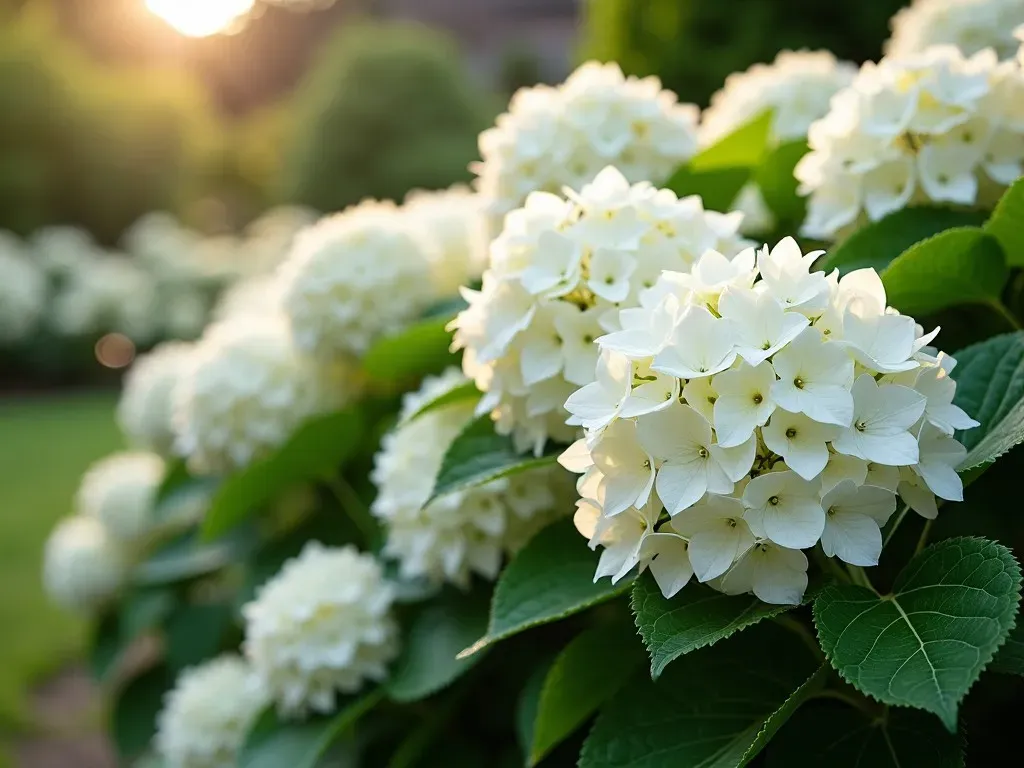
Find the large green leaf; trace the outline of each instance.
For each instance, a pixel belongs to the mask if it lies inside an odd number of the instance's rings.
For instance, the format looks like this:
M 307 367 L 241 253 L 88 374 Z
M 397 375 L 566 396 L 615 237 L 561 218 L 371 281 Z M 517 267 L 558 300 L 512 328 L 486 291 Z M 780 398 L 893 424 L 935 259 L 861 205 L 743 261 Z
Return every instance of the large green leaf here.
M 438 599 L 421 605 L 414 613 L 403 636 L 402 653 L 394 664 L 386 688 L 391 698 L 400 702 L 409 702 L 427 697 L 447 686 L 483 658 L 483 652 L 461 660 L 455 657 L 486 631 L 488 618 L 488 603 L 484 595 L 447 592 Z
M 779 222 L 799 224 L 805 219 L 807 199 L 797 194 L 798 183 L 794 175 L 795 166 L 808 151 L 808 145 L 803 139 L 782 144 L 767 154 L 754 174 L 754 181 L 757 185 L 766 204 Z
M 284 491 L 302 482 L 334 476 L 338 469 L 359 446 L 363 425 L 358 408 L 349 409 L 316 418 L 307 422 L 274 454 L 227 478 L 221 485 L 213 500 L 202 525 L 203 538 L 211 539 L 221 535 L 243 522 Z
M 914 707 L 936 713 L 951 732 L 956 730 L 959 704 L 1013 627 L 1019 597 L 1020 569 L 1012 554 L 1004 546 L 980 538 L 958 538 L 932 545 L 913 558 L 896 579 L 892 594 L 882 597 L 863 587 L 848 585 L 827 585 L 814 602 L 814 616 L 822 648 L 839 674 L 860 690 L 886 704 Z
M 579 764 L 580 768 L 734 768 L 751 760 L 763 738 L 759 736 L 770 720 L 776 729 L 814 687 L 804 684 L 818 673 L 819 663 L 803 643 L 776 624 L 768 622 L 731 639 L 683 657 L 656 682 L 642 672 L 602 710 L 584 746 Z M 786 704 L 796 695 L 799 700 Z
M 317 768 L 321 758 L 336 740 L 363 715 L 375 706 L 383 697 L 382 691 L 378 690 L 360 697 L 344 700 L 334 715 L 313 717 L 304 721 L 281 721 L 272 708 L 265 711 L 250 730 L 238 760 L 238 768 Z
M 1019 331 L 994 337 L 959 351 L 955 356 L 958 362 L 952 373 L 957 385 L 954 402 L 980 423 L 979 427 L 961 432 L 957 437 L 970 451 L 959 469 L 965 470 L 993 461 L 1024 440 L 1024 332 Z
M 962 768 L 964 764 L 960 738 L 945 731 L 936 719 L 925 713 L 907 709 L 888 709 L 882 717 L 874 717 L 860 710 L 832 701 L 815 701 L 803 707 L 781 731 L 766 751 L 767 768 L 795 768 L 802 766 L 837 768 Z
M 696 154 L 690 162 L 690 167 L 696 171 L 703 171 L 724 168 L 746 167 L 751 168 L 758 166 L 766 155 L 773 118 L 771 110 L 766 110 L 715 143 Z
M 398 334 L 381 339 L 371 346 L 363 359 L 363 368 L 371 379 L 381 382 L 388 382 L 442 372 L 448 365 L 458 364 L 458 358 L 449 351 L 453 335 L 445 328 L 453 320 L 453 315 L 445 314 L 419 321 Z
M 1009 674 L 1024 675 L 1024 623 L 1018 613 L 1017 622 L 1003 645 L 996 654 L 988 668 L 993 671 Z
M 120 622 L 117 612 L 112 611 L 98 618 L 92 627 L 89 654 L 89 667 L 94 678 L 99 681 L 105 680 L 117 664 L 124 647 L 121 640 Z
M 548 671 L 539 693 L 532 731 L 532 743 L 528 751 L 528 763 L 535 766 L 554 748 L 586 721 L 603 703 L 617 693 L 644 659 L 642 644 L 631 627 L 620 624 L 594 626 L 580 634 L 561 651 Z
M 562 449 L 551 444 L 542 456 L 525 455 L 517 452 L 510 437 L 496 434 L 491 417 L 485 414 L 471 421 L 447 449 L 434 485 L 431 501 L 446 494 L 478 486 L 497 479 L 529 470 L 537 467 L 553 465 Z
M 232 613 L 230 606 L 225 603 L 182 604 L 165 622 L 167 663 L 174 670 L 178 671 L 201 663 L 215 656 L 221 648 L 221 643 L 231 623 Z
M 195 533 L 184 534 L 166 544 L 135 568 L 132 575 L 134 582 L 141 586 L 161 585 L 194 578 L 213 572 L 247 557 L 259 544 L 259 539 L 255 531 L 249 526 L 243 526 L 214 542 L 205 542 Z
M 733 202 L 746 183 L 752 179 L 753 171 L 750 167 L 722 168 L 700 171 L 695 171 L 686 165 L 675 171 L 665 186 L 675 192 L 680 198 L 692 195 L 701 196 L 705 209 L 716 211 L 729 211 Z
M 889 263 L 915 243 L 953 227 L 978 226 L 984 222 L 984 214 L 973 211 L 960 211 L 936 207 L 909 207 L 893 213 L 877 221 L 862 227 L 840 244 L 832 249 L 822 262 L 822 267 L 827 271 L 837 268 L 843 273 L 867 267 L 882 271 Z
M 504 570 L 495 588 L 486 635 L 465 651 L 463 655 L 476 652 L 493 643 L 534 627 L 559 620 L 624 593 L 631 585 L 627 578 L 613 586 L 608 578 L 594 581 L 597 557 L 567 519 L 549 526 L 534 537 L 515 557 Z
M 726 595 L 699 584 L 691 584 L 671 599 L 665 599 L 653 578 L 648 573 L 635 581 L 632 596 L 632 605 L 637 625 L 651 656 L 651 676 L 657 679 L 672 661 L 683 655 L 725 639 L 734 633 L 760 621 L 790 610 L 793 606 L 768 604 L 751 595 Z
M 995 239 L 978 227 L 962 227 L 946 231 L 915 244 L 898 256 L 881 274 L 889 303 L 903 313 L 914 315 L 931 314 L 946 307 L 970 303 L 997 304 L 1008 276 L 1008 272 L 1002 250 Z
M 130 765 L 132 760 L 145 752 L 156 729 L 156 718 L 163 705 L 163 696 L 173 686 L 174 680 L 167 667 L 161 665 L 150 669 L 134 678 L 118 692 L 111 716 L 111 729 L 114 741 L 123 764 Z
M 173 612 L 178 602 L 174 589 L 157 587 L 131 590 L 122 600 L 120 621 L 121 643 L 126 646 L 141 635 L 161 625 Z
M 427 413 L 453 404 L 479 401 L 481 394 L 472 380 L 457 385 L 422 404 L 418 409 L 405 418 L 404 423 L 408 423 Z
M 1004 194 L 984 228 L 998 240 L 1006 256 L 1007 262 L 1013 266 L 1024 266 L 1024 208 L 1024 179 L 1018 179 Z

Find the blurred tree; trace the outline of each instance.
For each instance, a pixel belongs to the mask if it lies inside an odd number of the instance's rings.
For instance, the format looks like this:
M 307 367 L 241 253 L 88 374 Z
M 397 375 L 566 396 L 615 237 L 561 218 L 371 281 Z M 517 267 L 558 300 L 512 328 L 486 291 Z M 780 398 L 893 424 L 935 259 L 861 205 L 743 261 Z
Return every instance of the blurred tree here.
M 79 224 L 89 229 L 100 241 L 113 242 L 139 215 L 154 209 L 175 210 L 198 191 L 199 168 L 216 146 L 217 136 L 205 95 L 197 84 L 177 73 L 151 70 L 117 70 L 95 64 L 62 37 L 42 4 L 35 4 L 0 26 L 0 168 L 0 227 L 24 234 L 49 223 Z
M 656 74 L 684 100 L 704 105 L 731 72 L 743 70 L 755 62 L 770 62 L 781 49 L 829 49 L 840 58 L 860 62 L 881 56 L 881 44 L 888 35 L 888 20 L 906 0 L 737 0 L 714 2 L 699 0 L 585 0 L 583 10 L 585 16 L 581 50 L 581 57 L 620 62 L 626 72 L 639 75 Z
M 439 188 L 471 178 L 466 166 L 477 156 L 476 137 L 498 110 L 470 83 L 454 43 L 441 34 L 411 23 L 363 23 L 346 26 L 325 44 L 296 94 L 292 114 L 295 129 L 287 146 L 281 188 L 286 199 L 326 211 L 338 210 L 367 196 L 399 199 L 411 188 Z

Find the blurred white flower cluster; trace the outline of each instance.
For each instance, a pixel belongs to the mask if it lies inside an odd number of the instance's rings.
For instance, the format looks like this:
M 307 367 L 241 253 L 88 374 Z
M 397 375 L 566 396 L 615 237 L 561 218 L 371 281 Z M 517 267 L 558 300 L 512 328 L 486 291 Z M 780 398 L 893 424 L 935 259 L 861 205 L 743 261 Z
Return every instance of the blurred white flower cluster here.
M 129 564 L 126 552 L 111 536 L 98 518 L 79 515 L 62 519 L 51 533 L 45 545 L 43 559 L 43 583 L 47 593 L 54 602 L 69 610 L 89 612 L 102 608 L 116 596 L 124 582 Z
M 244 606 L 245 630 L 244 650 L 261 684 L 284 716 L 301 716 L 309 712 L 331 713 L 338 693 L 355 693 L 368 681 L 380 681 L 385 677 L 387 665 L 399 650 L 398 626 L 391 615 L 393 589 L 383 578 L 382 570 L 373 556 L 361 554 L 353 547 L 329 548 L 310 541 L 299 556 L 287 562 L 279 573 L 260 589 L 255 600 Z
M 101 608 L 118 593 L 127 575 L 127 570 L 138 558 L 154 536 L 195 522 L 206 511 L 206 496 L 183 497 L 158 520 L 156 514 L 157 493 L 167 470 L 160 455 L 140 451 L 114 453 L 92 464 L 81 479 L 75 498 L 74 515 L 60 522 L 51 534 L 46 546 L 43 567 L 45 588 L 54 601 L 66 607 L 88 612 Z
M 768 110 L 772 110 L 769 147 L 774 148 L 785 143 L 805 139 L 810 125 L 827 114 L 832 96 L 852 82 L 857 70 L 854 64 L 839 61 L 828 51 L 781 51 L 771 64 L 756 64 L 745 71 L 731 74 L 726 79 L 724 87 L 713 95 L 709 107 L 702 113 L 699 137 L 702 148 L 712 146 Z M 750 183 L 742 189 L 732 208 L 744 212 L 742 231 L 748 233 L 769 231 L 775 222 L 756 184 Z
M 271 272 L 286 254 L 297 231 L 315 220 L 311 212 L 298 208 L 285 207 L 273 209 L 249 225 L 242 236 L 206 237 L 184 226 L 170 214 L 157 212 L 142 217 L 123 234 L 120 252 L 109 251 L 98 245 L 86 231 L 70 226 L 43 227 L 24 243 L 10 233 L 0 232 L 0 345 L 13 345 L 27 340 L 41 327 L 61 337 L 96 338 L 111 331 L 124 334 L 141 347 L 160 339 L 190 339 L 196 337 L 208 322 L 215 297 L 232 283 Z
M 358 355 L 366 351 L 376 338 L 399 331 L 434 299 L 429 262 L 423 246 L 414 236 L 400 208 L 393 203 L 367 200 L 336 215 L 327 217 L 300 233 L 292 251 L 280 272 L 284 311 L 289 317 L 297 344 L 304 350 L 322 355 Z
M 149 352 L 138 357 L 124 378 L 122 391 L 117 410 L 118 423 L 122 432 L 133 446 L 153 452 L 165 457 L 172 456 L 174 440 L 173 418 L 174 390 L 188 368 L 193 344 L 188 342 L 170 341 L 159 345 Z
M 925 335 L 914 320 L 887 308 L 884 287 L 873 269 L 856 270 L 842 278 L 809 270 L 818 253 L 804 254 L 790 237 L 771 250 L 745 250 L 733 258 L 708 250 L 690 272 L 664 272 L 641 307 L 622 311 L 622 330 L 601 337 L 597 380 L 571 395 L 565 406 L 587 433 L 560 458 L 565 467 L 581 474 L 576 525 L 593 547 L 604 547 L 596 575 L 622 579 L 632 568 L 650 569 L 666 597 L 674 594 L 693 577 L 729 594 L 750 592 L 769 603 L 799 603 L 807 584 L 805 550 L 820 543 L 825 554 L 859 566 L 876 565 L 882 546 L 881 529 L 895 509 L 897 492 L 920 515 L 936 517 L 936 498 L 962 500 L 962 483 L 955 470 L 967 453 L 952 433 L 978 424 L 951 402 L 957 385 L 949 376 L 953 359 L 926 347 L 938 331 Z
M 34 330 L 44 311 L 47 289 L 46 276 L 17 238 L 0 230 L 0 345 L 20 341 Z
M 454 186 L 446 190 L 436 191 L 414 191 L 406 196 L 402 210 L 409 227 L 425 252 L 431 270 L 433 287 L 436 297 L 450 297 L 455 295 L 459 288 L 480 277 L 485 267 L 487 251 L 487 234 L 482 197 L 463 186 Z
M 619 171 L 608 166 L 578 192 L 566 189 L 568 199 L 544 192 L 530 194 L 524 207 L 509 213 L 503 232 L 491 243 L 489 263 L 480 291 L 462 289 L 469 306 L 454 322 L 456 348 L 464 348 L 463 369 L 485 394 L 479 412 L 493 412 L 500 433 L 513 434 L 518 448 L 539 451 L 548 437 L 564 441 L 573 439 L 577 428 L 566 425 L 562 404 L 573 389 L 593 381 L 598 350 L 593 341 L 603 333 L 618 329 L 618 309 L 637 306 L 663 270 L 688 271 L 698 256 L 711 247 L 731 255 L 746 244 L 736 233 L 743 215 L 706 212 L 698 196 L 679 199 L 671 190 L 658 190 L 646 181 L 631 185 Z
M 343 405 L 352 383 L 344 365 L 322 362 L 301 352 L 294 344 L 287 319 L 272 311 L 267 315 L 236 318 L 209 326 L 189 354 L 183 374 L 173 389 L 173 429 L 175 436 L 174 452 L 187 458 L 190 470 L 202 474 L 222 473 L 241 468 L 284 443 L 304 420 Z
M 467 381 L 458 369 L 450 369 L 440 376 L 427 378 L 419 390 L 405 395 L 398 427 L 384 438 L 380 452 L 376 456 L 371 477 L 379 490 L 371 510 L 383 523 L 387 538 L 383 553 L 397 560 L 404 578 L 426 578 L 435 583 L 446 581 L 468 589 L 473 573 L 492 581 L 498 574 L 504 555 L 517 551 L 535 532 L 552 520 L 559 504 L 569 499 L 556 498 L 557 475 L 545 467 L 467 490 L 448 494 L 428 503 L 443 456 L 454 439 L 473 418 L 473 404 L 464 400 L 437 407 L 413 418 L 422 407 Z
M 491 230 L 495 235 L 504 214 L 522 206 L 527 196 L 534 191 L 560 192 L 564 185 L 578 190 L 606 166 L 613 165 L 631 182 L 650 181 L 660 184 L 696 152 L 698 108 L 678 103 L 675 93 L 662 89 L 659 79 L 626 77 L 616 63 L 601 64 L 593 61 L 581 65 L 564 83 L 556 87 L 544 85 L 520 89 L 513 97 L 507 112 L 498 117 L 496 125 L 480 134 L 479 145 L 482 161 L 472 168 L 478 176 L 477 188 L 486 201 L 492 219 Z
M 850 87 L 835 95 L 829 115 L 811 125 L 809 136 L 810 152 L 798 164 L 795 171 L 801 194 L 809 195 L 808 216 L 803 229 L 805 235 L 829 240 L 865 217 L 873 221 L 913 203 L 931 202 L 968 206 L 993 204 L 1005 187 L 1021 176 L 1024 159 L 1024 73 L 1016 61 L 999 62 L 993 50 L 986 49 L 968 58 L 954 47 L 936 46 L 922 52 L 865 64 Z
M 185 670 L 179 677 L 173 689 L 166 694 L 163 708 L 158 717 L 154 745 L 157 753 L 169 768 L 228 768 L 237 764 L 238 754 L 251 727 L 268 701 L 248 663 L 237 656 L 221 656 L 196 667 Z
M 993 48 L 1000 58 L 1009 58 L 1017 50 L 1018 44 L 1013 35 L 1014 28 L 1024 23 L 1024 4 L 1019 0 L 915 0 L 910 6 L 902 9 L 891 20 L 892 35 L 885 45 L 885 53 L 889 56 L 903 56 L 922 52 L 932 45 L 954 45 L 968 56 L 987 48 Z

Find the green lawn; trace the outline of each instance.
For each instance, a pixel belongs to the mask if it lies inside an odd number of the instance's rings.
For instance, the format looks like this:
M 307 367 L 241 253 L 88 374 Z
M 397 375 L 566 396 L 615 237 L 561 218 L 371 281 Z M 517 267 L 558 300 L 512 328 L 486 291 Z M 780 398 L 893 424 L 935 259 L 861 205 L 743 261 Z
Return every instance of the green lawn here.
M 122 442 L 113 420 L 114 394 L 88 394 L 84 395 L 42 395 L 32 398 L 0 399 L 0 737 L 26 723 L 25 697 L 32 685 L 81 649 L 85 624 L 50 604 L 43 594 L 40 575 L 41 548 L 55 521 L 70 513 L 72 500 L 80 475 L 91 462 L 120 447 Z

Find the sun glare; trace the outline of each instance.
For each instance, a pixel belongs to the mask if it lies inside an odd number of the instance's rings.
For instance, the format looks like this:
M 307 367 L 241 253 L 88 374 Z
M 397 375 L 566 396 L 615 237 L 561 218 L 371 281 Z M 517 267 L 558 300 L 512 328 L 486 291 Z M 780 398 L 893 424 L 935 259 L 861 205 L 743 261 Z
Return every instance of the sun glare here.
M 256 0 L 146 0 L 146 5 L 149 10 L 182 34 L 191 37 L 205 37 L 225 31 L 253 8 Z

